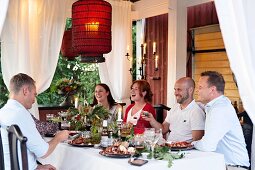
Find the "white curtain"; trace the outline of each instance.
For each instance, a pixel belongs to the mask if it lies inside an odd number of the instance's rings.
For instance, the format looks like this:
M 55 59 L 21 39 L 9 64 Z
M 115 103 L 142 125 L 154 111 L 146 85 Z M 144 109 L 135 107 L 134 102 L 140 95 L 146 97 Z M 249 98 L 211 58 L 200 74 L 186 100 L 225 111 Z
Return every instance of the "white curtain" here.
M 107 62 L 99 64 L 99 71 L 100 79 L 102 83 L 106 83 L 110 88 L 113 96 L 116 101 L 120 102 L 124 102 L 128 104 L 129 100 L 131 80 L 132 80 L 131 75 L 128 70 L 129 70 L 130 64 L 126 56 L 127 50 L 127 46 L 131 47 L 130 48 L 129 53 L 132 58 L 132 53 L 130 53 L 132 50 L 132 34 L 131 7 L 131 3 L 128 1 L 121 1 L 107 0 L 112 6 L 112 51 L 104 56 Z
M 254 20 L 255 12 L 255 0 L 215 0 L 215 3 L 218 16 L 226 50 L 229 58 L 231 68 L 235 75 L 237 80 L 240 95 L 243 102 L 244 107 L 251 119 L 254 125 L 255 121 L 255 77 L 254 79 L 255 71 L 255 18 Z M 253 131 L 252 158 L 252 170 L 255 170 L 255 128 Z
M 40 93 L 46 90 L 50 85 L 56 68 L 63 34 L 65 26 L 65 21 L 67 16 L 71 11 L 71 5 L 74 0 L 10 0 L 7 14 L 4 26 L 2 31 L 1 56 L 3 78 L 6 85 L 9 86 L 9 82 L 12 76 L 20 72 L 30 75 L 36 82 L 37 88 L 37 92 Z M 35 116 L 38 117 L 38 112 L 37 103 L 32 111 Z
M 6 16 L 7 10 L 8 8 L 9 0 L 0 0 L 0 9 L 1 7 L 0 14 L 0 36 L 2 31 L 3 26 Z

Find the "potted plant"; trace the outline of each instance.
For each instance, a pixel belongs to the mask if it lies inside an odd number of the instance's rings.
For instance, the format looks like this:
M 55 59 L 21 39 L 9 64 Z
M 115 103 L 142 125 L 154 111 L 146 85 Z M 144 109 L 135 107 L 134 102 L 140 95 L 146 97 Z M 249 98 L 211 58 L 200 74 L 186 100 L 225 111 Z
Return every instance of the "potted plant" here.
M 59 105 L 62 106 L 72 106 L 74 102 L 73 103 L 74 99 L 73 95 L 77 93 L 80 89 L 81 87 L 81 83 L 78 81 L 74 79 L 71 79 L 63 78 L 59 80 L 58 80 L 55 85 L 52 86 L 52 91 L 64 96 L 64 101 Z

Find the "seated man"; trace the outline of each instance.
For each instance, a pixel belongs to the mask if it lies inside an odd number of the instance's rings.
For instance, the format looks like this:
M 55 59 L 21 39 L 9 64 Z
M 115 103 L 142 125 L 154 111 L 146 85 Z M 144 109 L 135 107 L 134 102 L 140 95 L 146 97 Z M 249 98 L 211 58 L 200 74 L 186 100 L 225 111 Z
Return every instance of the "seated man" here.
M 36 160 L 39 157 L 44 158 L 51 154 L 57 145 L 59 143 L 67 139 L 70 131 L 62 131 L 56 134 L 56 135 L 52 140 L 47 143 L 43 139 L 36 128 L 35 123 L 28 110 L 32 107 L 32 105 L 35 101 L 35 96 L 37 95 L 36 90 L 35 82 L 32 78 L 25 74 L 20 73 L 11 78 L 10 84 L 10 98 L 3 108 L 0 111 L 0 123 L 5 126 L 9 126 L 13 124 L 17 124 L 23 134 L 28 139 L 26 144 L 27 148 L 28 164 L 29 170 L 40 169 L 56 169 L 50 165 L 37 165 Z M 4 153 L 5 169 L 10 169 L 10 161 L 8 137 L 7 131 L 1 128 Z
M 204 125 L 205 115 L 203 111 L 197 104 L 193 98 L 193 96 L 195 85 L 194 80 L 188 77 L 183 77 L 176 81 L 174 89 L 177 102 L 169 112 L 165 120 L 162 125 L 155 120 L 151 114 L 147 116 L 143 115 L 143 118 L 148 121 L 150 121 L 151 126 L 157 129 L 162 129 L 163 134 L 164 134 L 170 131 L 167 141 L 187 141 L 189 142 L 201 139 L 204 133 Z
M 242 130 L 234 108 L 231 103 L 229 99 L 222 94 L 224 94 L 225 82 L 223 76 L 217 72 L 213 71 L 207 71 L 202 73 L 198 83 L 198 100 L 205 104 L 206 119 L 205 128 L 205 134 L 201 140 L 193 142 L 196 149 L 203 151 L 213 151 L 224 155 L 225 162 L 227 166 L 227 170 L 243 170 L 248 169 L 249 165 L 249 160 L 244 138 Z

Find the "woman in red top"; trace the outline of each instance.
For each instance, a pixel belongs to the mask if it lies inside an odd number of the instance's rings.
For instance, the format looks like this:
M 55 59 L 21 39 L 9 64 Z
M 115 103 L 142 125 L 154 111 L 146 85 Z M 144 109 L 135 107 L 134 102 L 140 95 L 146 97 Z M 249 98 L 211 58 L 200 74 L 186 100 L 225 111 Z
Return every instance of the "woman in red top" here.
M 148 82 L 144 80 L 135 80 L 131 86 L 131 100 L 134 101 L 134 104 L 129 105 L 126 110 L 124 117 L 124 122 L 131 123 L 136 127 L 134 129 L 135 133 L 142 133 L 144 132 L 144 128 L 149 128 L 151 127 L 150 122 L 149 122 L 145 120 L 141 117 L 141 114 L 144 114 L 144 111 L 150 112 L 154 117 L 155 119 L 156 115 L 155 110 L 151 104 L 150 103 L 152 100 L 152 95 L 153 95 Z

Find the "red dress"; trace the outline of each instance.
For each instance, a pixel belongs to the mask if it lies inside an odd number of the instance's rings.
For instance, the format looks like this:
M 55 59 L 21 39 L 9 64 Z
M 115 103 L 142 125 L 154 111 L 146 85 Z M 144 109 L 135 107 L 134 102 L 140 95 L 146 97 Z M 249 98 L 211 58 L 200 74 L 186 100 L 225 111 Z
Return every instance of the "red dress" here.
M 140 116 L 140 117 L 137 122 L 137 123 L 134 128 L 134 133 L 136 134 L 140 134 L 144 132 L 144 128 L 151 128 L 151 126 L 149 122 L 145 120 Z M 153 115 L 155 119 L 156 117 L 156 113 L 154 108 L 151 104 L 147 103 L 146 104 L 142 110 L 144 111 L 148 111 L 149 112 L 153 114 L 151 115 Z M 132 104 L 128 106 L 125 113 L 123 122 L 127 122 L 128 113 L 130 110 L 135 104 Z

